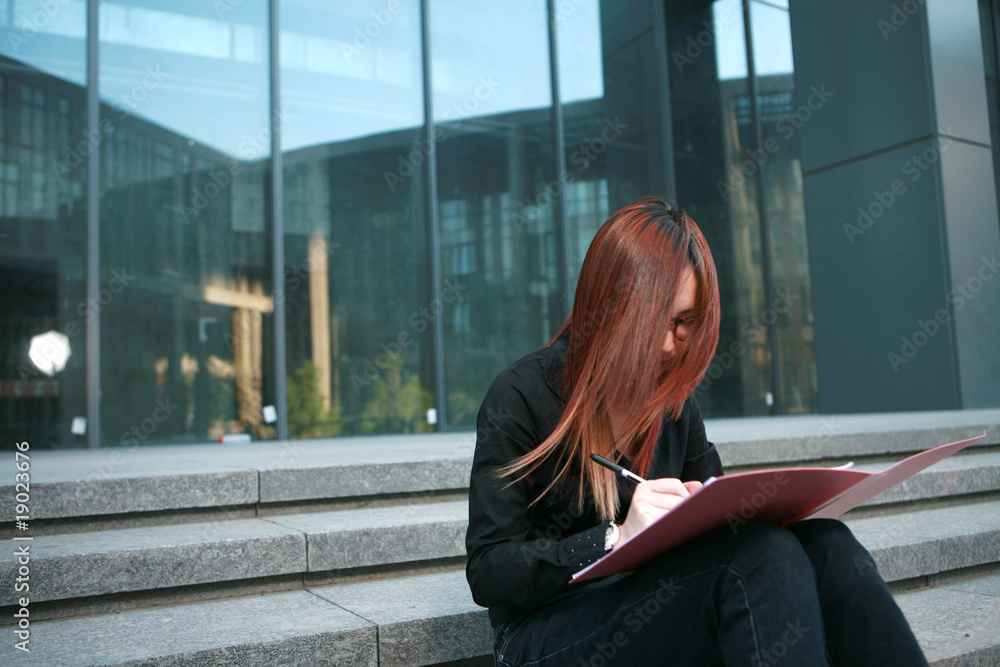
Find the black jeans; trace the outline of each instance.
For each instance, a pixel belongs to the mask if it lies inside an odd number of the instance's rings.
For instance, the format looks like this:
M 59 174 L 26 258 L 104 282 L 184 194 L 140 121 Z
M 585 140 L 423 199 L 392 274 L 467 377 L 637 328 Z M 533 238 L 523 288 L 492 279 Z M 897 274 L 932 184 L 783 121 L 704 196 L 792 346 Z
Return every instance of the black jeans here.
M 550 604 L 494 628 L 494 650 L 498 666 L 534 665 L 568 667 L 643 666 L 732 665 L 804 667 L 818 665 L 875 666 L 928 665 L 912 632 L 868 552 L 839 520 L 818 519 L 799 522 L 784 528 L 762 523 L 716 530 L 670 552 L 640 570 L 596 588 Z

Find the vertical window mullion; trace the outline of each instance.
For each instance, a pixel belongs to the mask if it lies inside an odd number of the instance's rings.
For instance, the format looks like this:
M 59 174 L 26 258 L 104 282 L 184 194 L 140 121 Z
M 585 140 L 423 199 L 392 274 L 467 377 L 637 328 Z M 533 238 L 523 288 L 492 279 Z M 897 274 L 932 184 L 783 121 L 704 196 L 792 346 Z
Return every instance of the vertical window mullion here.
M 555 179 L 558 183 L 560 196 L 554 198 L 555 218 L 554 222 L 558 293 L 563 296 L 559 300 L 560 309 L 552 315 L 559 321 L 551 322 L 553 330 L 558 330 L 565 319 L 571 306 L 569 291 L 570 281 L 568 255 L 568 228 L 566 206 L 567 193 L 564 124 L 560 85 L 558 50 L 558 33 L 556 0 L 547 0 L 547 17 L 548 21 L 552 106 L 552 127 Z
M 427 158 L 425 162 L 425 219 L 427 232 L 428 272 L 428 295 L 429 303 L 440 303 L 441 275 L 440 240 L 438 222 L 437 145 L 435 139 L 435 124 L 433 110 L 432 68 L 430 42 L 429 0 L 421 0 L 421 41 L 425 126 L 425 139 L 427 147 Z M 448 431 L 447 403 L 445 386 L 443 317 L 434 317 L 431 323 L 431 361 L 433 388 L 433 400 L 436 411 L 435 431 Z
M 269 56 L 270 60 L 270 94 L 269 123 L 271 131 L 271 204 L 270 209 L 272 240 L 272 292 L 275 296 L 273 317 L 274 337 L 275 410 L 277 414 L 276 435 L 277 440 L 286 440 L 288 436 L 286 321 L 284 267 L 283 181 L 283 162 L 281 148 L 281 123 L 277 122 L 280 102 L 279 23 L 278 0 L 270 0 Z
M 87 304 L 97 303 L 99 298 L 100 260 L 99 232 L 100 148 L 95 148 L 88 153 L 87 202 L 86 284 Z M 98 448 L 100 441 L 100 397 L 101 393 L 100 370 L 100 309 L 96 309 L 92 317 L 87 318 L 85 325 L 86 347 L 85 375 L 86 381 L 87 447 Z M 87 136 L 97 136 L 100 119 L 100 109 L 98 71 L 99 37 L 98 30 L 99 0 L 90 0 L 87 4 L 87 37 L 86 114 Z

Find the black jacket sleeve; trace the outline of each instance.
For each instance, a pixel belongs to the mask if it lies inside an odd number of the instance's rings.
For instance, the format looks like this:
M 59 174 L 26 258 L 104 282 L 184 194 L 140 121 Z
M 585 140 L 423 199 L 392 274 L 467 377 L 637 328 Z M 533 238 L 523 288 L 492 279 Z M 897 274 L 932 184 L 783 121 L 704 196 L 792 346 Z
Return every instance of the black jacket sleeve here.
M 529 522 L 529 505 L 540 490 L 531 478 L 508 485 L 513 477 L 497 478 L 495 473 L 499 467 L 530 451 L 551 432 L 550 415 L 545 415 L 544 387 L 538 386 L 540 378 L 524 369 L 513 367 L 498 376 L 482 404 L 477 422 L 477 442 L 470 483 L 467 574 L 474 599 L 479 605 L 491 607 L 533 607 L 566 593 L 573 573 L 604 555 L 604 536 L 608 524 L 598 524 L 577 532 L 569 532 L 580 520 L 569 512 L 556 513 L 544 529 Z
M 721 460 L 715 445 L 707 440 L 702 414 L 696 399 L 692 396 L 688 400 L 685 408 L 683 420 L 687 420 L 687 432 L 685 446 L 685 456 L 682 471 L 679 477 L 682 481 L 695 480 L 704 482 L 710 476 L 718 477 L 724 475 Z

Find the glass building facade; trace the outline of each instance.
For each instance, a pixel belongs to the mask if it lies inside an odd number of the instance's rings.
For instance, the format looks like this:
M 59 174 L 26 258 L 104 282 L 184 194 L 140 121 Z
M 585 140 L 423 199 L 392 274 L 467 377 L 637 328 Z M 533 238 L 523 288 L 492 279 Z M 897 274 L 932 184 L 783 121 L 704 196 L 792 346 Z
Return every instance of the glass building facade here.
M 0 431 L 43 448 L 130 446 L 211 441 L 235 433 L 259 440 L 470 429 L 491 379 L 506 365 L 548 341 L 566 318 L 581 261 L 597 228 L 610 214 L 646 193 L 671 197 L 702 226 L 716 258 L 724 307 L 719 350 L 697 395 L 708 417 L 810 413 L 821 411 L 802 159 L 803 126 L 814 112 L 810 90 L 797 90 L 788 1 L 515 0 L 485 3 L 450 0 L 0 0 Z M 996 2 L 980 1 L 989 103 L 996 110 Z

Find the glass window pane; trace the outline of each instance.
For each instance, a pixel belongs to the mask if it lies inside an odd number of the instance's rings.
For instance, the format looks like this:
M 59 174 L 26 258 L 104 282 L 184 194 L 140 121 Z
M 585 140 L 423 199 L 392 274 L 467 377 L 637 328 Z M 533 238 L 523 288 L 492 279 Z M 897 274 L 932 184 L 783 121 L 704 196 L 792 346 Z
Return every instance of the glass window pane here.
M 229 433 L 249 433 L 255 438 L 274 437 L 274 427 L 263 422 L 262 407 L 273 402 L 272 333 L 273 294 L 270 283 L 270 245 L 265 230 L 265 182 L 272 129 L 286 121 L 270 117 L 268 98 L 268 13 L 266 3 L 216 3 L 182 2 L 154 5 L 142 0 L 118 1 L 99 4 L 101 122 L 99 140 L 102 157 L 100 205 L 101 247 L 100 302 L 90 306 L 101 316 L 102 440 L 109 444 L 134 446 L 151 442 L 205 441 Z
M 3 21 L 0 25 L 4 38 L 0 51 L 23 63 L 61 79 L 83 86 L 86 82 L 86 60 L 80 58 L 81 49 L 85 57 L 86 50 L 86 0 L 62 0 L 55 2 L 48 0 L 7 0 L 1 4 Z
M 568 263 L 573 289 L 584 255 L 598 227 L 612 213 L 643 195 L 666 193 L 665 113 L 662 48 L 657 46 L 656 14 L 650 3 L 634 1 L 616 2 L 588 0 L 571 3 L 557 3 L 558 57 L 561 97 L 564 109 L 566 180 L 565 202 L 568 228 Z
M 1000 3 L 996 0 L 980 0 L 979 6 L 981 33 L 983 45 L 985 79 L 995 180 L 996 184 L 998 209 L 1000 206 Z
M 85 331 L 88 309 L 85 299 L 86 247 L 86 161 L 92 145 L 86 134 L 86 101 L 85 97 L 86 29 L 84 2 L 6 1 L 0 26 L 0 294 L 0 433 L 8 450 L 17 442 L 28 439 L 34 449 L 85 446 L 85 439 L 70 432 L 73 418 L 86 416 L 85 379 Z
M 498 370 L 547 341 L 562 318 L 554 242 L 553 196 L 559 196 L 552 155 L 551 94 L 546 6 L 545 0 L 519 0 L 501 3 L 470 3 L 457 0 L 434 0 L 429 2 L 434 110 L 438 131 L 438 185 L 444 342 L 447 351 L 445 377 L 450 428 L 473 426 L 479 403 Z
M 707 416 L 715 417 L 767 414 L 771 411 L 768 400 L 772 388 L 767 327 L 763 320 L 767 306 L 764 294 L 755 172 L 757 168 L 751 157 L 754 140 L 748 88 L 743 15 L 740 0 L 722 0 L 695 10 L 667 4 L 667 47 L 669 52 L 674 155 L 678 202 L 703 229 L 717 264 L 722 305 L 722 318 L 718 352 L 696 394 Z
M 815 412 L 818 408 L 818 380 L 816 371 L 809 271 L 801 167 L 800 129 L 808 114 L 821 112 L 813 109 L 796 109 L 791 46 L 791 34 L 788 11 L 754 1 L 751 5 L 751 18 L 759 97 L 758 101 L 763 143 L 755 163 L 761 164 L 771 248 L 771 272 L 775 293 L 774 316 L 777 341 L 782 413 Z
M 423 137 L 423 109 L 419 2 L 412 0 L 386 5 L 384 1 L 330 3 L 322 0 L 283 0 L 279 5 L 281 20 L 281 105 L 289 120 L 283 136 L 285 241 L 289 428 L 293 437 L 430 431 L 426 410 L 432 407 L 426 288 L 426 255 L 423 166 L 427 151 Z

